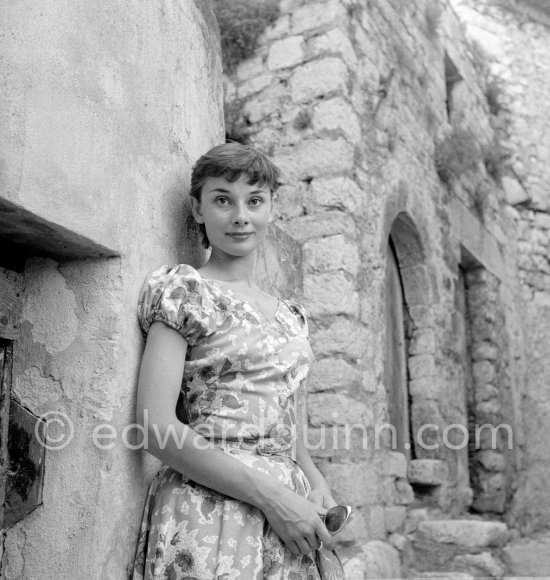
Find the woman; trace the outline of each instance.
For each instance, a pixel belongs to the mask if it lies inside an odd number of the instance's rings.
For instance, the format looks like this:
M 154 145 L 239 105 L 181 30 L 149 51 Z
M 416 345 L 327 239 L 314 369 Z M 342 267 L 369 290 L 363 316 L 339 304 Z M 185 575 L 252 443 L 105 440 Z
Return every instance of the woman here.
M 210 259 L 198 271 L 187 265 L 160 268 L 146 280 L 139 300 L 139 319 L 147 339 L 138 384 L 137 418 L 149 431 L 149 451 L 165 464 L 150 486 L 134 567 L 134 579 L 148 578 L 228 580 L 271 579 L 315 579 L 319 578 L 311 553 L 322 544 L 330 549 L 334 543 L 320 516 L 335 504 L 326 481 L 314 465 L 302 441 L 295 434 L 295 393 L 306 375 L 313 356 L 309 347 L 305 312 L 294 301 L 278 299 L 260 290 L 252 280 L 257 251 L 272 218 L 279 171 L 265 156 L 250 147 L 232 143 L 217 146 L 201 157 L 192 171 L 191 198 L 194 218 L 200 225 L 206 247 L 211 247 Z M 181 415 L 175 412 L 183 377 L 185 398 Z

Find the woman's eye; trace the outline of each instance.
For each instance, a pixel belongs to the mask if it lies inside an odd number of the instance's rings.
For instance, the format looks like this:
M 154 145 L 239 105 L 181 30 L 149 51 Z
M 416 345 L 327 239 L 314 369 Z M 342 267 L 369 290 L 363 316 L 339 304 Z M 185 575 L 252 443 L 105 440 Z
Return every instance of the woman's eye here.
M 220 197 L 216 198 L 216 203 L 220 205 L 225 205 L 227 204 L 229 200 L 225 197 Z
M 254 206 L 258 206 L 262 204 L 263 203 L 263 199 L 259 198 L 253 198 L 250 200 L 250 204 Z

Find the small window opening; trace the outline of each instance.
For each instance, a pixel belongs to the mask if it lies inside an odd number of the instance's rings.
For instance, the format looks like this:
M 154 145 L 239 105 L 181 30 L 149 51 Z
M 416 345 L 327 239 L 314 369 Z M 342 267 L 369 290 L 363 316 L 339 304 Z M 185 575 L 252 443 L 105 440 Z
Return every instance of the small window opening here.
M 446 107 L 448 120 L 451 121 L 452 115 L 455 109 L 455 105 L 453 95 L 458 85 L 463 79 L 458 69 L 446 52 L 444 61 L 445 71 L 446 95 Z

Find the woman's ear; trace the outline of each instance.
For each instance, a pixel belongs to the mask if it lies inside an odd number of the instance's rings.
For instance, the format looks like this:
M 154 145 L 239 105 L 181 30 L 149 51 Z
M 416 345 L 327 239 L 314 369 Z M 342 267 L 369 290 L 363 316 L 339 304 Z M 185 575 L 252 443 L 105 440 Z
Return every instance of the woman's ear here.
M 191 207 L 193 216 L 196 222 L 200 224 L 204 223 L 204 218 L 202 214 L 200 202 L 194 197 L 191 197 Z
M 275 202 L 276 200 L 274 193 L 271 198 L 271 205 L 269 217 L 269 224 L 273 221 L 277 214 Z

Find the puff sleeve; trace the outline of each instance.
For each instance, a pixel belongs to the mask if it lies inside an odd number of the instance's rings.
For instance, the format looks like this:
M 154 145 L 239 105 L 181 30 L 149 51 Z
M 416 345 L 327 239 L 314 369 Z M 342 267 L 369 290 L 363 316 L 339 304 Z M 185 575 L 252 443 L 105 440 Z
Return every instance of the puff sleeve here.
M 181 264 L 174 266 L 163 266 L 148 276 L 143 285 L 140 294 L 138 304 L 138 318 L 143 334 L 147 335 L 152 323 L 159 321 L 178 331 L 186 340 L 191 347 L 197 344 L 201 339 L 215 330 L 216 318 L 213 303 L 198 272 L 188 265 Z
M 297 302 L 293 300 L 287 300 L 286 302 L 297 319 L 299 323 L 303 333 L 306 338 L 309 338 L 309 334 L 308 315 L 306 309 L 302 305 Z

